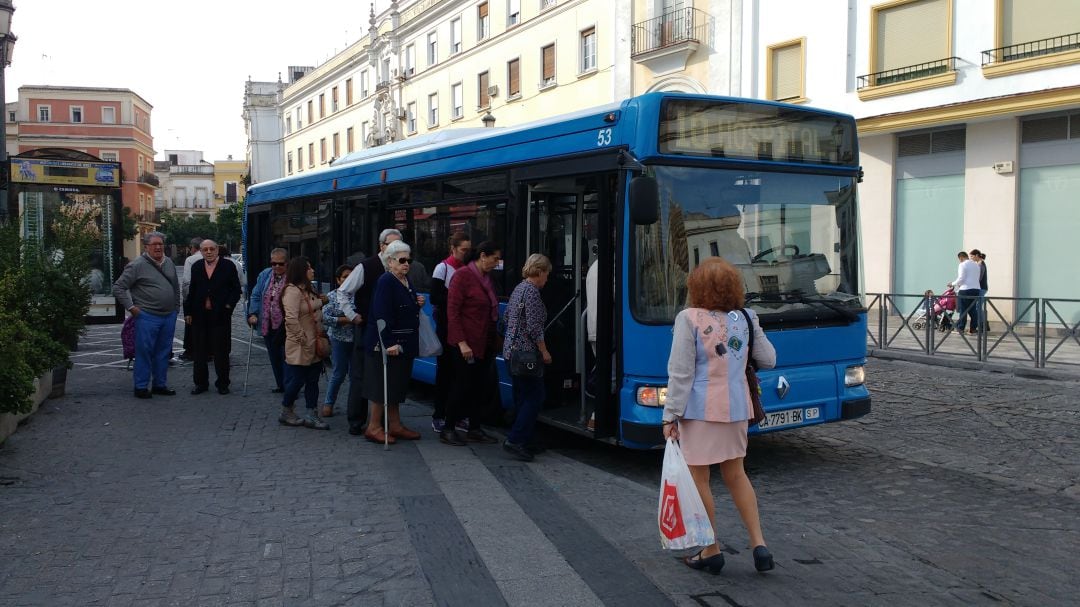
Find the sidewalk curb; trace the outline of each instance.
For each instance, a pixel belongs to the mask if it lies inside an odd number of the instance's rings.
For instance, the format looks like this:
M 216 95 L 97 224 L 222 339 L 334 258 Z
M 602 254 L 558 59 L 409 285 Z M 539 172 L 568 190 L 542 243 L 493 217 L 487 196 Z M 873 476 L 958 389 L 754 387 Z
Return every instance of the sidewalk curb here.
M 886 360 L 896 360 L 959 369 L 1011 374 L 1020 377 L 1036 379 L 1045 379 L 1061 381 L 1080 381 L 1080 368 L 1074 371 L 1069 370 L 1038 368 L 1020 363 L 981 361 L 969 358 L 963 358 L 946 355 L 928 355 L 916 352 L 868 348 L 866 356 Z

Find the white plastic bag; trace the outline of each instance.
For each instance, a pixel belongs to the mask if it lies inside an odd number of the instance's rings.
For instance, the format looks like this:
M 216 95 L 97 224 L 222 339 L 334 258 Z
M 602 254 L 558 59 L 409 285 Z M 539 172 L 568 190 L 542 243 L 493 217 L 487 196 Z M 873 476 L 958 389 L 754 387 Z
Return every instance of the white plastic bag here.
M 662 547 L 666 549 L 683 549 L 700 546 L 708 546 L 715 543 L 715 535 L 707 513 L 679 446 L 674 440 L 668 438 L 665 451 L 658 509 L 658 521 Z
M 442 354 L 442 346 L 435 331 L 432 318 L 424 312 L 421 312 L 419 320 L 419 357 L 427 357 L 438 356 Z

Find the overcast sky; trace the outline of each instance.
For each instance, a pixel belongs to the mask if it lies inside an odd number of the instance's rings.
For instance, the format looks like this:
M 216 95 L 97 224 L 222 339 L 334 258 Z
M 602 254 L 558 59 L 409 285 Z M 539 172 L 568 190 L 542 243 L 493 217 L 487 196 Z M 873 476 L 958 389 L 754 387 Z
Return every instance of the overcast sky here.
M 84 0 L 14 0 L 13 33 L 18 36 L 12 63 L 5 73 L 6 102 L 16 101 L 21 85 L 94 86 L 131 89 L 152 105 L 152 132 L 157 159 L 164 159 L 164 149 L 202 149 L 206 160 L 242 159 L 246 150 L 242 113 L 244 84 L 249 76 L 256 81 L 277 81 L 279 71 L 285 79 L 288 65 L 318 65 L 363 36 L 368 27 L 369 2 L 350 0 L 139 0 L 88 1 Z M 388 0 L 376 2 L 377 12 Z

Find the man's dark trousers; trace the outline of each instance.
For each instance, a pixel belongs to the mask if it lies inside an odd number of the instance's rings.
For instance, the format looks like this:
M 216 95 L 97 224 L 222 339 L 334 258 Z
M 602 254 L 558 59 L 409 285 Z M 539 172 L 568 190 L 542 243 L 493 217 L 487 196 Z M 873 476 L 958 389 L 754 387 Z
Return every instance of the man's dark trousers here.
M 365 353 L 363 345 L 363 325 L 354 325 L 353 351 L 350 372 L 350 380 L 348 396 L 347 417 L 350 431 L 357 432 L 367 424 L 368 410 L 368 400 L 362 396 L 364 371 Z
M 205 388 L 209 386 L 209 372 L 208 365 L 209 359 L 212 355 L 217 379 L 214 385 L 219 388 L 228 388 L 230 384 L 230 373 L 231 327 L 228 322 L 213 321 L 195 318 L 191 326 L 191 335 L 193 351 L 193 379 L 195 386 Z

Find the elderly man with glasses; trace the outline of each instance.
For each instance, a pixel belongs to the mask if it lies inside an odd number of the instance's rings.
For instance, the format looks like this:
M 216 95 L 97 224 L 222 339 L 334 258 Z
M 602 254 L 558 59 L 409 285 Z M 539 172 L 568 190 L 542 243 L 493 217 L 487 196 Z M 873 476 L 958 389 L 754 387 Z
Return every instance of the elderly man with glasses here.
M 285 277 L 288 260 L 288 250 L 281 248 L 276 248 L 271 251 L 270 266 L 260 273 L 249 298 L 248 317 L 248 324 L 263 336 L 276 384 L 273 393 L 284 393 L 284 348 L 285 336 L 284 313 L 281 304 L 281 295 L 286 283 Z
M 180 284 L 175 265 L 164 253 L 165 236 L 158 232 L 149 232 L 143 238 L 145 252 L 126 266 L 123 272 L 113 285 L 113 293 L 119 303 L 135 318 L 136 352 L 133 376 L 135 397 L 147 399 L 155 394 L 171 396 L 177 393 L 167 385 L 168 362 L 172 346 L 178 311 L 181 305 Z

